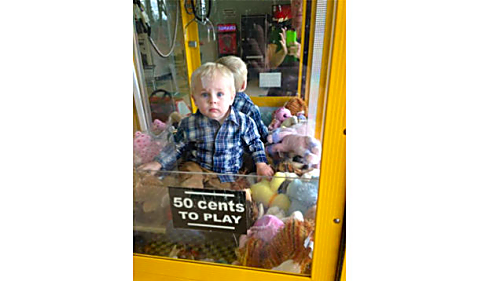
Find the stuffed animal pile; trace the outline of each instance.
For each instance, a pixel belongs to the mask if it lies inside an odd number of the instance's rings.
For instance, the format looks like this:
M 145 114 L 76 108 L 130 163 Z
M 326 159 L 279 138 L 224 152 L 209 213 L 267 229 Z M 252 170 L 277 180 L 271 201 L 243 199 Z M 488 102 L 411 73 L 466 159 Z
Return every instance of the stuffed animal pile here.
M 174 111 L 170 116 L 166 123 L 165 123 L 158 119 L 154 120 L 151 125 L 151 133 L 138 131 L 134 133 L 133 147 L 134 157 L 133 164 L 136 166 L 152 161 L 156 155 L 158 155 L 162 148 L 169 142 L 173 142 L 173 135 L 181 119 L 180 114 Z
M 252 184 L 250 188 L 253 201 L 259 205 L 259 218 L 248 230 L 246 235 L 242 235 L 239 240 L 239 246 L 236 250 L 237 261 L 233 264 L 298 273 L 309 273 L 312 253 L 312 244 L 314 228 L 314 222 L 318 192 L 317 178 L 300 177 L 294 173 L 277 172 L 270 181 L 264 179 L 259 182 Z
M 311 267 L 315 225 L 314 223 L 318 194 L 318 178 L 321 159 L 321 143 L 313 135 L 314 130 L 309 127 L 307 122 L 308 114 L 307 106 L 303 100 L 297 97 L 290 100 L 274 112 L 267 139 L 266 153 L 272 160 L 276 172 L 272 179 L 262 179 L 257 182 L 249 182 L 249 177 L 239 177 L 231 186 L 231 190 L 247 190 L 247 207 L 250 225 L 246 234 L 233 241 L 238 244 L 234 252 L 236 259 L 232 264 L 306 274 L 310 273 Z M 161 218 L 160 224 L 166 228 L 166 236 L 175 236 L 185 230 L 173 229 L 171 218 L 167 186 L 178 186 L 177 177 L 167 176 L 161 179 L 155 176 L 134 171 L 134 224 L 138 219 Z M 152 133 L 136 132 L 134 140 L 134 166 L 151 161 L 170 140 L 167 136 L 171 136 L 179 120 L 174 116 L 165 123 L 155 119 L 152 125 Z M 179 248 L 173 248 L 168 256 L 192 259 L 202 259 L 183 250 L 181 241 L 174 240 L 179 243 Z M 208 237 L 204 231 L 197 231 L 204 238 Z
M 291 171 L 295 172 L 301 175 L 308 172 L 312 169 L 319 169 L 321 154 L 321 143 L 313 135 L 314 130 L 310 128 L 307 122 L 307 116 L 308 112 L 306 103 L 299 97 L 295 97 L 286 102 L 283 107 L 277 109 L 274 113 L 274 118 L 268 128 L 270 130 L 267 139 L 268 144 L 265 149 L 268 155 L 272 160 L 275 170 L 284 172 Z

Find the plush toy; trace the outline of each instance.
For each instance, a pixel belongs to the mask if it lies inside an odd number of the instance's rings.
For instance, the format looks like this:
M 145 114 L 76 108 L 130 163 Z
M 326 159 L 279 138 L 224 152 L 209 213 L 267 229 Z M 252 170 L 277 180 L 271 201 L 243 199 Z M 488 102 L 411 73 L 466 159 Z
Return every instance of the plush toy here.
M 144 211 L 149 212 L 155 209 L 160 206 L 161 202 L 158 197 L 166 190 L 163 186 L 162 182 L 156 177 L 146 172 L 138 172 L 134 171 L 133 176 L 133 192 L 134 202 L 141 203 L 146 203 L 144 206 Z
M 161 150 L 163 146 L 162 142 L 160 140 L 156 140 L 149 134 L 138 131 L 134 134 L 133 146 L 134 158 L 134 165 L 139 165 L 145 163 L 151 162 L 154 158 Z
M 134 223 L 144 224 L 161 227 L 165 227 L 167 218 L 166 213 L 168 206 L 168 190 L 164 185 L 160 179 L 147 172 L 138 172 L 134 170 L 133 177 L 133 196 L 134 202 L 133 207 Z
M 299 123 L 298 118 L 297 116 L 290 116 L 292 117 L 288 117 L 286 120 L 285 119 L 282 123 L 280 127 L 290 127 L 294 125 Z
M 288 197 L 284 194 L 279 194 L 278 190 L 280 186 L 286 179 L 284 173 L 277 172 L 274 176 L 272 180 L 270 181 L 263 179 L 259 182 L 251 186 L 251 192 L 253 200 L 257 203 L 262 203 L 265 208 L 276 206 L 283 210 L 287 211 L 290 203 Z
M 278 266 L 287 260 L 291 260 L 295 263 L 299 264 L 300 269 L 300 273 L 307 273 L 310 271 L 310 267 L 312 260 L 310 256 L 311 249 L 305 245 L 306 239 L 310 238 L 314 230 L 314 224 L 310 221 L 303 221 L 292 219 L 287 221 L 281 230 L 268 245 L 265 249 L 266 251 L 267 257 L 263 259 L 263 268 L 273 268 Z
M 158 135 L 162 132 L 166 130 L 167 126 L 167 124 L 158 119 L 156 119 L 153 121 L 152 128 L 152 132 L 157 135 Z
M 178 112 L 172 112 L 169 117 L 168 122 L 169 123 L 176 128 L 178 127 L 178 122 L 179 124 L 182 118 L 181 114 Z
M 292 116 L 291 111 L 284 107 L 280 107 L 275 111 L 273 115 L 273 119 L 268 127 L 269 130 L 273 130 L 281 126 L 282 122 L 286 120 L 288 118 Z
M 269 133 L 267 137 L 268 143 L 276 143 L 280 142 L 286 135 L 296 134 L 294 135 L 312 135 L 313 130 L 305 123 L 298 123 L 300 124 L 296 124 L 289 127 L 281 127 L 276 129 L 270 133 Z
M 296 266 L 292 266 L 294 272 L 306 274 L 310 273 L 310 268 L 312 260 L 310 254 L 312 249 L 308 245 L 307 240 L 311 239 L 315 224 L 311 221 L 303 221 L 293 218 L 286 221 L 272 240 L 266 242 L 256 237 L 250 237 L 243 247 L 236 249 L 237 262 L 235 264 L 246 266 L 258 267 L 266 269 L 280 268 L 281 269 L 286 268 L 290 271 L 289 266 L 279 266 L 286 262 L 292 264 L 296 264 Z
M 304 123 L 307 122 L 307 117 L 306 117 L 304 112 L 302 111 L 301 111 L 297 113 L 298 122 L 300 123 Z
M 283 137 L 281 142 L 272 144 L 266 147 L 266 152 L 272 155 L 282 152 L 284 153 L 289 152 L 302 157 L 305 161 L 306 164 L 311 166 L 315 168 L 319 167 L 319 165 L 321 154 L 321 145 L 319 141 L 314 138 L 310 136 L 306 136 L 291 134 Z
M 308 115 L 308 109 L 306 104 L 305 101 L 298 97 L 293 97 L 285 103 L 284 107 L 290 110 L 291 114 L 294 116 L 298 116 L 298 113 L 302 112 L 302 113 L 306 118 Z
M 251 228 L 247 230 L 247 235 L 241 235 L 239 242 L 240 248 L 244 246 L 249 238 L 255 237 L 265 242 L 270 242 L 278 232 L 280 228 L 284 225 L 283 221 L 277 217 L 273 215 L 264 215 L 255 222 Z
M 310 208 L 308 210 L 304 216 L 305 219 L 314 220 L 315 220 L 316 216 L 316 212 L 317 206 L 316 204 L 314 205 Z
M 288 214 L 291 214 L 296 211 L 300 211 L 303 215 L 307 214 L 308 210 L 312 207 L 317 204 L 318 190 L 317 181 L 311 182 L 303 181 L 299 179 L 294 179 L 289 185 L 286 192 L 291 202 L 290 206 L 288 209 Z

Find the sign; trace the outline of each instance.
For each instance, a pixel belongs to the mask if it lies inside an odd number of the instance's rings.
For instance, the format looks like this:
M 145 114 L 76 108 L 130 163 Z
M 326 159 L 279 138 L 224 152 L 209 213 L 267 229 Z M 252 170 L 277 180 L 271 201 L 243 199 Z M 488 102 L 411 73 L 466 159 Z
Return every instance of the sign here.
M 231 32 L 236 32 L 237 28 L 236 24 L 217 24 L 217 29 L 218 33 Z
M 218 38 L 218 50 L 220 55 L 236 55 L 238 50 L 237 47 L 237 36 L 236 31 L 237 29 L 236 24 L 217 24 Z
M 247 230 L 247 221 L 246 196 L 245 191 L 222 190 L 169 187 L 171 209 L 174 228 L 182 228 L 224 232 L 229 232 L 239 234 L 244 234 Z
M 259 87 L 263 88 L 276 87 L 281 87 L 281 74 L 280 72 L 276 72 L 266 73 L 263 72 L 259 73 Z

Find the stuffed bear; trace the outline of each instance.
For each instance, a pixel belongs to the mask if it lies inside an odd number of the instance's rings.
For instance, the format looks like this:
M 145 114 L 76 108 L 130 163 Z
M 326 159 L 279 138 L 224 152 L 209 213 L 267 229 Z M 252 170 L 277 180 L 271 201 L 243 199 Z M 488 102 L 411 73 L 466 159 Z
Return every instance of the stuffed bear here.
M 312 260 L 311 255 L 312 250 L 310 243 L 306 243 L 308 239 L 312 241 L 315 226 L 313 221 L 303 220 L 293 218 L 286 221 L 283 226 L 279 227 L 278 231 L 271 240 L 267 242 L 257 237 L 249 237 L 247 241 L 236 250 L 237 261 L 232 264 L 269 269 L 275 269 L 279 270 L 284 263 L 295 263 L 297 268 L 291 271 L 304 274 L 310 274 Z
M 284 107 L 290 110 L 291 114 L 294 116 L 299 116 L 299 113 L 302 113 L 306 118 L 308 115 L 308 109 L 306 103 L 301 98 L 297 97 L 293 97 L 285 103 Z
M 300 211 L 303 215 L 308 214 L 308 210 L 312 207 L 317 204 L 318 190 L 317 181 L 312 182 L 304 181 L 298 179 L 294 179 L 289 185 L 286 192 L 291 202 L 288 212 L 289 215 L 296 211 Z
M 269 130 L 273 130 L 281 126 L 282 122 L 286 120 L 288 118 L 292 116 L 291 111 L 284 107 L 280 107 L 274 112 L 272 121 L 268 127 Z

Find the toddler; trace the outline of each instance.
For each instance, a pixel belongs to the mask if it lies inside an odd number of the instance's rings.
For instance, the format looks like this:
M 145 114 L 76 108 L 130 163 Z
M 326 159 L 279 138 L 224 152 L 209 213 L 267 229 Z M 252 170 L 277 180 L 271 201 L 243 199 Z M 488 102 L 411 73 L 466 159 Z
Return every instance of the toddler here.
M 274 173 L 272 169 L 267 163 L 264 147 L 254 121 L 246 115 L 232 108 L 236 93 L 233 74 L 228 68 L 221 64 L 215 63 L 205 63 L 192 73 L 191 88 L 193 100 L 198 109 L 196 113 L 181 120 L 178 130 L 174 137 L 174 143 L 166 146 L 155 159 L 155 161 L 144 164 L 139 168 L 154 171 L 161 169 L 171 170 L 183 155 L 186 161 L 179 166 L 179 171 L 204 172 L 204 173 L 181 174 L 181 185 L 185 187 L 196 187 L 201 188 L 205 186 L 225 189 L 229 188 L 234 179 L 231 175 L 211 175 L 206 173 L 237 174 L 242 165 L 242 155 L 244 151 L 251 155 L 256 165 L 258 176 L 271 177 Z

